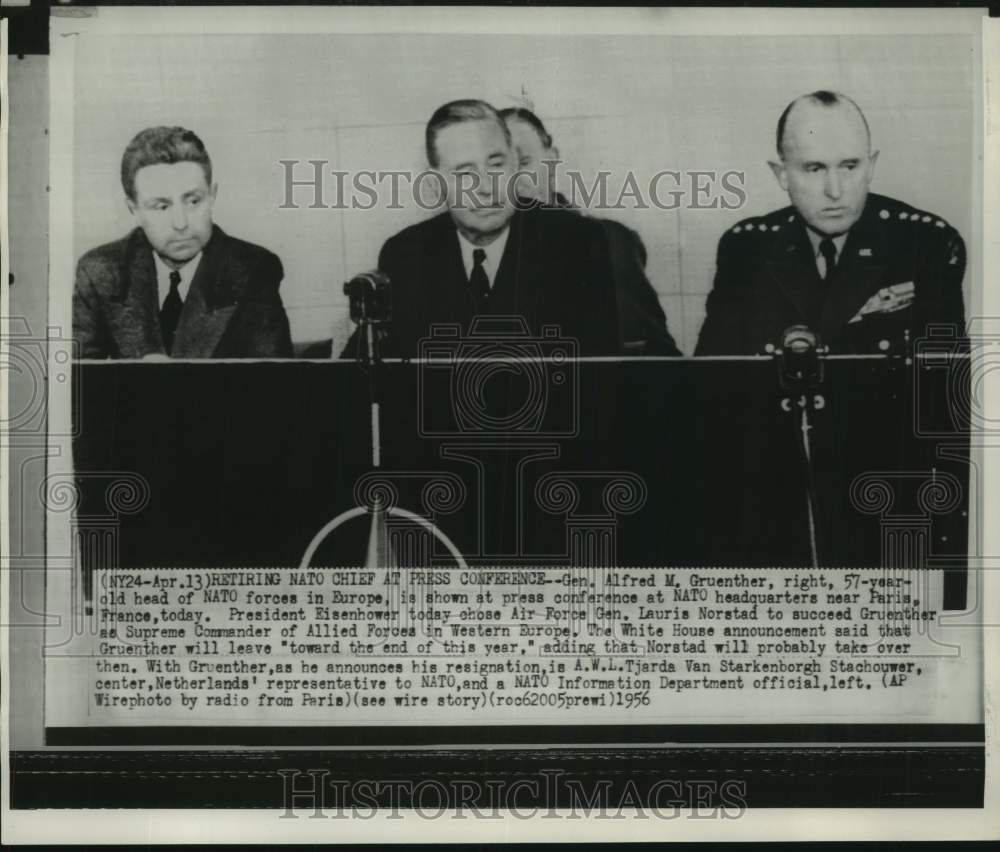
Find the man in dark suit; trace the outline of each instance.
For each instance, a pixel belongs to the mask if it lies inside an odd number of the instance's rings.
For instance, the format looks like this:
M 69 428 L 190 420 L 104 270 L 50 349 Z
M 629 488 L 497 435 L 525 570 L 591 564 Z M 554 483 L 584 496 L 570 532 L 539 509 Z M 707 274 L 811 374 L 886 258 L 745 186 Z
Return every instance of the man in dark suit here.
M 138 133 L 125 150 L 120 171 L 127 205 L 138 225 L 127 237 L 89 251 L 78 262 L 73 301 L 73 327 L 79 357 L 134 359 L 149 357 L 204 358 L 292 357 L 289 323 L 278 292 L 284 270 L 277 256 L 262 247 L 233 238 L 212 222 L 212 208 L 218 185 L 212 183 L 211 162 L 201 140 L 192 132 L 178 127 L 152 127 Z
M 564 210 L 519 209 L 514 189 L 516 158 L 507 127 L 494 108 L 483 101 L 468 100 L 449 103 L 436 110 L 425 129 L 428 160 L 447 192 L 448 211 L 405 229 L 385 242 L 379 256 L 379 268 L 392 282 L 392 321 L 382 345 L 383 356 L 411 357 L 419 354 L 419 341 L 430 336 L 433 325 L 457 325 L 467 335 L 476 317 L 522 317 L 531 335 L 542 336 L 546 326 L 557 326 L 560 336 L 576 339 L 578 355 L 610 355 L 617 351 L 615 306 L 607 241 L 598 225 Z M 353 335 L 343 353 L 350 358 L 358 351 L 358 334 Z
M 601 226 L 607 239 L 611 258 L 618 319 L 619 352 L 624 355 L 677 356 L 681 354 L 667 328 L 667 320 L 656 293 L 645 273 L 646 249 L 639 235 L 619 221 L 603 219 L 592 219 Z M 541 120 L 531 111 L 521 106 L 499 110 L 510 130 L 513 143 L 519 157 L 519 169 L 522 173 L 517 192 L 525 198 L 533 198 L 543 205 L 580 212 L 556 189 L 554 164 L 559 161 L 560 153 Z
M 810 327 L 833 354 L 900 353 L 926 332 L 928 324 L 952 324 L 959 335 L 964 331 L 962 284 L 966 260 L 964 243 L 958 232 L 940 217 L 897 200 L 868 192 L 878 152 L 871 150 L 869 127 L 859 107 L 845 95 L 820 90 L 792 101 L 780 118 L 777 131 L 778 160 L 770 163 L 780 186 L 789 193 L 792 205 L 761 217 L 744 220 L 729 230 L 719 241 L 716 276 L 696 351 L 698 355 L 759 355 L 780 347 L 784 330 L 796 323 Z

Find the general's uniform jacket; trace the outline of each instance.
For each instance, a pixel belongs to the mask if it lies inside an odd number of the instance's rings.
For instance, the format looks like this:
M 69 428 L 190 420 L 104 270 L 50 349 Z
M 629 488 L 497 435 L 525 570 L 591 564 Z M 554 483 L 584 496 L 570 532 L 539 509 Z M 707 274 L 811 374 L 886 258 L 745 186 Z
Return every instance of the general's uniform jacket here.
M 279 258 L 266 249 L 230 236 L 215 225 L 187 294 L 175 334 L 172 358 L 208 358 L 293 357 L 287 316 L 278 291 L 284 273 Z M 79 259 L 73 299 L 73 326 L 78 358 L 138 359 L 164 353 L 159 317 L 160 311 L 156 269 L 151 246 L 139 227 L 124 238 L 92 250 Z
M 926 333 L 930 324 L 950 324 L 959 336 L 964 330 L 962 283 L 966 263 L 965 244 L 957 231 L 940 217 L 885 196 L 869 194 L 862 216 L 849 231 L 827 290 L 821 279 L 803 220 L 791 206 L 758 218 L 746 219 L 730 229 L 719 241 L 716 273 L 696 351 L 698 355 L 762 355 L 781 345 L 782 332 L 791 325 L 804 324 L 819 332 L 821 342 L 835 354 L 898 354 Z

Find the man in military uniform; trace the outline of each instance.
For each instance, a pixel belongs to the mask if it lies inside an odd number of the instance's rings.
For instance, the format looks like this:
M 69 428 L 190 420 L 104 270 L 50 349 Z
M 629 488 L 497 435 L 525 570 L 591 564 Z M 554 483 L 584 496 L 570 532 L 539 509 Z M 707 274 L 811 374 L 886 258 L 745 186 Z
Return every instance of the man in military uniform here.
M 811 328 L 831 353 L 898 353 L 926 332 L 927 324 L 952 323 L 959 334 L 964 330 L 962 286 L 966 251 L 960 234 L 940 217 L 891 198 L 868 193 L 879 151 L 872 151 L 868 123 L 856 103 L 842 94 L 819 90 L 794 100 L 780 117 L 777 130 L 778 160 L 769 163 L 780 185 L 789 195 L 792 205 L 762 217 L 744 220 L 724 234 L 718 245 L 716 276 L 696 350 L 696 355 L 749 355 L 769 353 L 781 345 L 784 329 L 797 324 Z

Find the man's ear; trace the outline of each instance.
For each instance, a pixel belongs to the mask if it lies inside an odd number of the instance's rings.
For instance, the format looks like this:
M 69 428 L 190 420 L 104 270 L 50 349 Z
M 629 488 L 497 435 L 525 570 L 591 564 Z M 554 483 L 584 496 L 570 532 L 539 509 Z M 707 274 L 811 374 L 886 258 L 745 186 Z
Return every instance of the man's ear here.
M 875 150 L 869 157 L 869 163 L 870 161 L 868 180 L 871 181 L 874 175 L 875 167 L 879 154 L 879 150 Z
M 218 183 L 216 182 L 211 185 L 210 190 L 210 195 L 213 202 L 217 199 L 218 187 Z
M 768 160 L 768 164 L 772 171 L 780 186 L 784 191 L 788 191 L 788 186 L 786 168 L 783 161 Z
M 130 197 L 126 196 L 125 201 L 130 214 L 134 216 L 136 213 L 136 204 Z

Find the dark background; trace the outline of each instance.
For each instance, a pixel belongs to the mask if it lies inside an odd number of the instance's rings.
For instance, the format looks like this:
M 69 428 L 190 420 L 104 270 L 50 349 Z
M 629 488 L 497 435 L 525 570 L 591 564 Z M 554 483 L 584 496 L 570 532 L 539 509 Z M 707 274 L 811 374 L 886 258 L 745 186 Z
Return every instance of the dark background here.
M 882 567 L 884 520 L 926 516 L 934 530 L 929 555 L 955 565 L 965 561 L 968 464 L 939 456 L 940 447 L 967 448 L 953 387 L 967 376 L 954 364 L 908 366 L 901 358 L 829 359 L 821 389 L 823 407 L 811 413 L 811 469 L 805 466 L 798 410 L 782 411 L 778 365 L 769 359 L 709 361 L 675 360 L 529 364 L 541 386 L 538 416 L 520 419 L 521 429 L 504 430 L 501 425 L 531 406 L 530 382 L 524 369 L 484 381 L 482 410 L 460 372 L 474 365 L 387 364 L 381 366 L 382 475 L 398 485 L 399 506 L 427 515 L 420 490 L 438 470 L 461 478 L 467 496 L 455 509 L 430 516 L 472 563 L 517 562 L 556 566 L 568 564 L 566 524 L 583 516 L 613 516 L 619 566 L 810 566 L 806 471 L 814 477 L 819 563 L 845 567 Z M 354 484 L 372 470 L 368 378 L 362 366 L 349 363 L 159 364 L 79 364 L 75 468 L 81 476 L 81 516 L 106 514 L 106 472 L 133 472 L 147 479 L 151 496 L 145 510 L 120 516 L 121 566 L 298 566 L 310 540 L 327 521 L 358 504 Z M 581 499 L 569 516 L 538 503 L 536 488 L 541 477 L 562 472 L 576 484 Z M 364 564 L 367 524 L 357 524 L 358 533 L 332 542 L 317 555 L 323 564 Z M 601 487 L 618 473 L 645 486 L 645 497 L 620 514 L 609 510 Z M 851 487 L 862 476 L 876 476 L 894 501 L 883 511 L 862 511 Z M 928 505 L 920 490 L 936 473 L 962 486 L 945 505 Z M 520 509 L 521 539 L 518 543 L 514 462 L 540 447 L 558 456 L 525 464 Z M 948 573 L 948 609 L 964 603 L 962 571 Z M 463 452 L 484 460 L 483 487 L 472 464 L 443 455 Z M 477 519 L 481 500 L 486 500 L 486 527 Z M 502 427 L 486 430 L 483 411 Z M 435 438 L 420 435 L 419 424 L 434 428 Z

